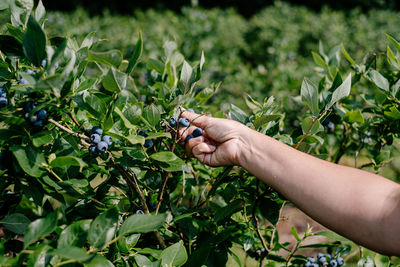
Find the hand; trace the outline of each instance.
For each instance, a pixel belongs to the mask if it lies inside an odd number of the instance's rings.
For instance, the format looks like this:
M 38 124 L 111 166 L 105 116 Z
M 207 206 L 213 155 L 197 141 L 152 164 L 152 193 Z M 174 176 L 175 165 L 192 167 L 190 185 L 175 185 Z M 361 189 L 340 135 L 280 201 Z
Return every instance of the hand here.
M 197 127 L 203 129 L 203 135 L 189 140 L 185 145 L 186 152 L 190 155 L 191 154 L 200 161 L 210 166 L 221 166 L 238 165 L 240 157 L 246 142 L 245 143 L 246 132 L 250 129 L 243 125 L 233 120 L 214 118 L 193 113 L 188 111 L 184 111 L 181 116 L 190 120 L 192 126 L 183 128 L 180 129 L 181 136 L 181 140 L 185 140 L 186 136 L 192 133 Z

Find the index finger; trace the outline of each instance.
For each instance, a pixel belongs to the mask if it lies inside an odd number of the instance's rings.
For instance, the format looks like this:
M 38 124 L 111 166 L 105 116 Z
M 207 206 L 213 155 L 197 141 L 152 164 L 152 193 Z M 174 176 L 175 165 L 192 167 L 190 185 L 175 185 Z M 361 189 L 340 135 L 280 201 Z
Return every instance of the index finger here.
M 184 110 L 181 115 L 183 118 L 187 118 L 191 123 L 192 124 L 196 126 L 204 129 L 207 125 L 209 122 L 209 120 L 210 118 L 204 115 L 200 114 L 198 114 Z

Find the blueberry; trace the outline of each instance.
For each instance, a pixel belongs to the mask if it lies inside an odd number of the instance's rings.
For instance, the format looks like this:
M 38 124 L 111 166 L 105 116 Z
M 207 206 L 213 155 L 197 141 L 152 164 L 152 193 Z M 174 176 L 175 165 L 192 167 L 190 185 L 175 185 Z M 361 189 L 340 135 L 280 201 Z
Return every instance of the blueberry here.
M 188 137 L 185 138 L 185 145 L 190 139 L 194 138 L 194 136 L 190 134 L 186 136 Z
M 313 257 L 307 257 L 307 260 L 312 263 L 316 262 L 315 261 L 315 258 Z
M 25 113 L 25 115 L 24 116 L 26 120 L 29 120 L 29 113 Z
M 103 133 L 103 131 L 100 127 L 96 126 L 94 127 L 93 127 L 91 132 L 94 134 L 102 135 Z
M 344 265 L 344 259 L 342 257 L 338 257 L 337 260 L 338 266 L 340 266 Z
M 38 120 L 36 115 L 33 115 L 30 119 L 31 122 L 33 123 L 37 121 Z
M 91 142 L 95 144 L 97 144 L 101 142 L 101 136 L 98 134 L 92 134 L 90 138 L 91 138 Z
M 106 152 L 108 148 L 108 144 L 106 142 L 102 141 L 98 143 L 97 146 L 97 150 L 102 153 L 105 153 Z
M 0 97 L 0 108 L 2 108 L 6 106 L 7 106 L 8 102 L 8 100 L 4 97 Z
M 192 109 L 190 108 L 186 110 L 193 113 L 194 113 L 196 112 Z
M 24 104 L 24 108 L 23 108 L 25 112 L 30 112 L 33 108 L 32 102 L 27 102 Z
M 202 136 L 203 132 L 202 129 L 198 128 L 197 128 L 193 131 L 192 135 L 195 137 L 197 137 Z
M 333 133 L 335 129 L 335 124 L 333 122 L 329 122 L 327 126 L 328 132 L 329 133 Z
M 308 267 L 313 267 L 313 263 L 312 263 L 308 261 L 309 262 L 305 262 L 307 263 L 303 266 Z
M 40 104 L 36 101 L 34 101 L 32 105 L 32 108 L 35 108 Z
M 140 130 L 138 133 L 139 136 L 147 137 L 146 130 Z
M 179 120 L 179 124 L 184 127 L 188 127 L 190 124 L 189 120 L 186 118 L 180 118 Z
M 154 146 L 152 145 L 154 145 L 152 140 L 146 140 L 144 144 L 145 149 L 146 148 L 150 148 Z
M 19 82 L 21 84 L 28 84 L 28 83 L 25 79 L 21 78 Z
M 141 210 L 137 210 L 136 213 L 137 214 L 143 214 L 145 213 Z
M 313 262 L 312 267 L 319 267 L 319 264 L 315 263 L 314 264 Z
M 46 67 L 47 63 L 47 60 L 45 59 L 44 58 L 41 62 L 41 66 L 44 67 Z
M 0 95 L 0 97 L 2 97 L 6 98 L 7 94 L 6 92 L 1 92 Z
M 324 254 L 320 252 L 317 254 L 317 257 L 318 259 L 324 257 Z
M 329 123 L 330 121 L 327 117 L 322 123 L 323 126 L 327 126 Z
M 28 69 L 26 72 L 27 74 L 31 74 L 29 75 L 35 74 L 35 71 L 33 70 Z
M 90 145 L 89 150 L 92 154 L 97 155 L 98 153 L 96 146 L 97 145 Z
M 325 256 L 322 255 L 321 257 L 318 257 L 318 262 L 320 262 L 322 264 L 326 262 L 326 260 Z
M 3 88 L 4 85 L 2 84 L 0 84 L 0 88 Z
M 337 261 L 334 259 L 333 259 L 329 262 L 329 266 L 332 267 L 337 267 L 338 265 Z
M 177 117 L 172 117 L 169 119 L 169 123 L 171 127 L 175 127 L 177 123 Z
M 45 120 L 47 118 L 47 114 L 46 110 L 41 109 L 41 110 L 38 111 L 37 115 L 38 119 L 43 120 Z
M 112 138 L 110 136 L 106 135 L 104 136 L 103 137 L 103 141 L 105 142 L 110 146 L 112 143 Z
M 39 127 L 43 126 L 43 121 L 42 120 L 38 120 L 34 122 L 33 123 L 34 128 L 35 127 Z

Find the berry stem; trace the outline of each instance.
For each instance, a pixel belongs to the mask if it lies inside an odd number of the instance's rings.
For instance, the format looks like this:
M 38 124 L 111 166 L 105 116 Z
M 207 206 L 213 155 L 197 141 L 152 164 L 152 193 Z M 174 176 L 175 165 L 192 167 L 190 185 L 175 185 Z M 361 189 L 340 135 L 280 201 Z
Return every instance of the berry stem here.
M 316 118 L 314 118 L 309 129 L 308 130 L 302 137 L 298 143 L 296 144 L 295 149 L 299 149 L 298 148 L 300 145 L 304 140 L 311 132 L 311 131 L 313 128 L 315 124 L 327 111 L 328 110 L 325 110 L 319 114 Z
M 75 136 L 87 141 L 90 141 L 90 138 L 85 135 L 80 134 L 75 132 L 60 124 L 52 119 L 49 119 L 48 121 L 56 126 L 61 129 Z

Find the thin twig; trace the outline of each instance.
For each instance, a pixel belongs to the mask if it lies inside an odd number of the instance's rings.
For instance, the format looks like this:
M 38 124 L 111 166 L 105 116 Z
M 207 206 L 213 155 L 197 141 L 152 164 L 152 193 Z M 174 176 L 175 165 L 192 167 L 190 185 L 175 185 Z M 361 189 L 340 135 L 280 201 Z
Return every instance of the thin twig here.
M 304 140 L 311 132 L 312 128 L 313 130 L 314 124 L 328 111 L 326 110 L 325 110 L 319 114 L 316 118 L 314 118 L 309 129 L 308 130 L 302 137 L 298 143 L 296 144 L 295 149 L 299 149 L 298 148 L 300 145 Z
M 277 231 L 277 228 L 281 218 L 281 215 L 285 206 L 286 202 L 287 201 L 283 201 L 283 202 L 279 211 L 278 220 L 275 226 L 274 227 L 271 237 L 270 244 L 269 243 L 269 248 L 272 250 L 274 238 Z
M 155 214 L 158 214 L 158 212 L 160 208 L 162 202 L 165 189 L 166 189 L 167 183 L 169 179 L 171 173 L 169 172 L 168 172 L 163 182 L 159 196 L 156 208 Z
M 53 124 L 59 128 L 72 135 L 80 138 L 87 141 L 90 141 L 90 138 L 85 135 L 80 134 L 73 131 L 64 126 L 57 122 L 52 119 L 49 119 L 48 121 Z
M 261 233 L 260 229 L 259 228 L 259 224 L 258 219 L 255 213 L 256 213 L 256 208 L 258 204 L 259 200 L 259 186 L 260 180 L 257 180 L 256 189 L 257 194 L 256 199 L 253 205 L 252 214 L 255 226 L 255 230 L 258 236 L 261 241 L 262 245 L 265 250 L 265 251 L 269 253 L 270 251 L 269 247 L 268 247 L 264 238 Z

